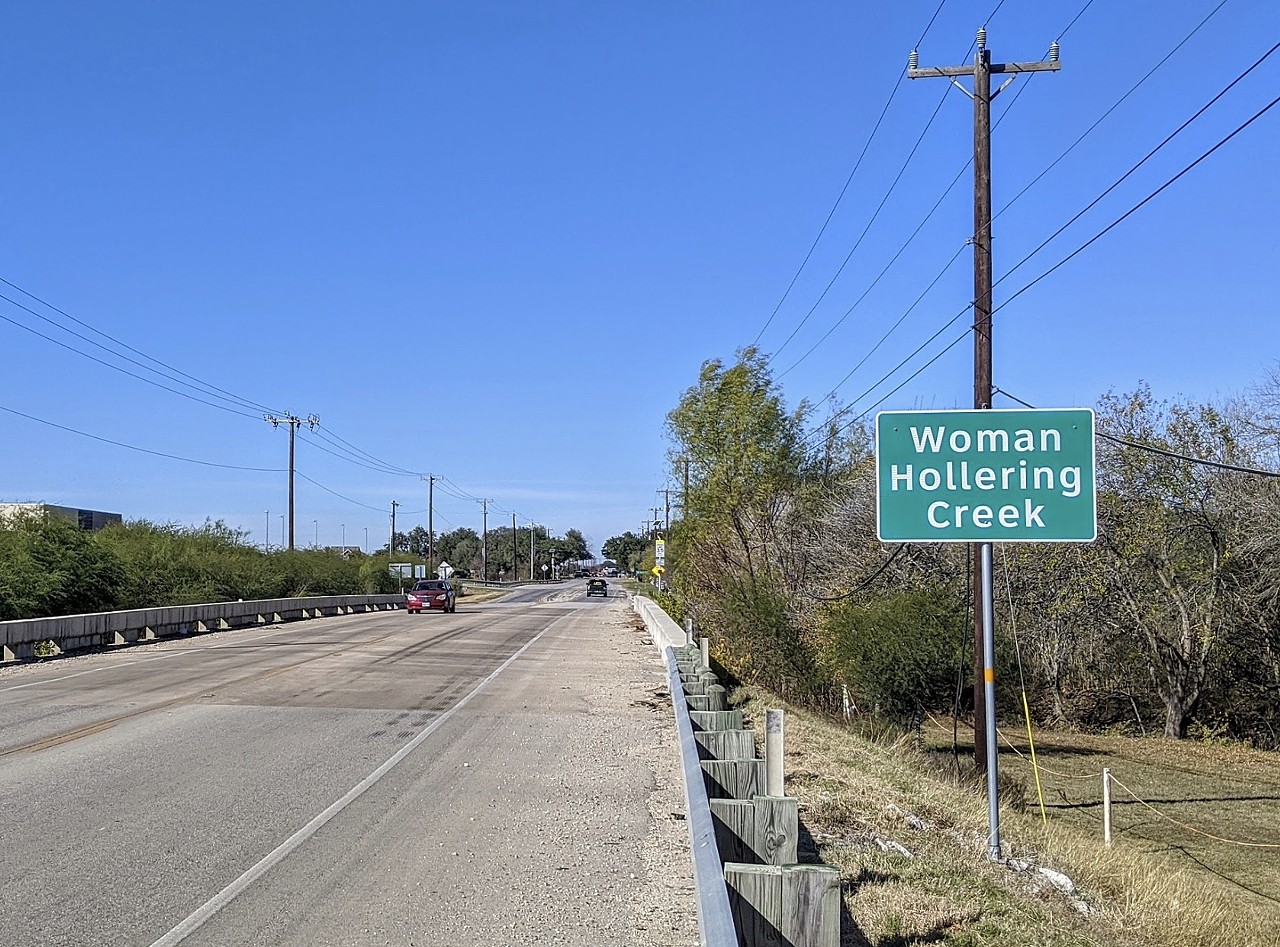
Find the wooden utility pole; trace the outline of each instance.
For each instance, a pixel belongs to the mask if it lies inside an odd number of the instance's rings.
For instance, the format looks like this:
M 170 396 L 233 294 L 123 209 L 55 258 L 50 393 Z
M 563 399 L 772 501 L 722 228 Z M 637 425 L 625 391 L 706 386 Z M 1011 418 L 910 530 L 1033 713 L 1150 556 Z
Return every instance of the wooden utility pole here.
M 429 488 L 428 499 L 428 535 L 427 568 L 429 574 L 433 572 L 435 564 L 434 561 L 434 539 L 433 516 L 433 492 L 435 477 L 430 474 L 427 478 L 420 478 L 428 481 Z
M 1052 42 L 1047 60 L 1027 63 L 992 63 L 984 27 L 978 30 L 973 65 L 919 68 L 917 50 L 910 52 L 908 78 L 945 77 L 972 99 L 974 106 L 974 288 L 973 300 L 974 366 L 974 409 L 986 410 L 992 407 L 992 329 L 993 267 L 992 263 L 990 113 L 991 101 L 1021 73 L 1060 70 L 1059 46 Z M 991 580 L 992 544 L 980 543 L 972 545 L 974 636 L 974 761 L 978 771 L 986 771 L 992 822 L 990 844 L 992 857 L 1000 857 L 996 792 L 995 682 L 994 627 Z M 991 74 L 1008 74 L 1008 79 L 993 93 L 990 87 Z M 973 93 L 969 92 L 955 77 L 973 75 Z
M 282 424 L 287 424 L 289 429 L 288 505 L 287 547 L 291 552 L 295 547 L 294 531 L 295 513 L 295 435 L 298 426 L 305 423 L 313 431 L 319 424 L 319 418 L 312 414 L 303 420 L 290 414 L 280 417 L 266 413 L 263 418 L 274 427 L 278 427 Z
M 482 499 L 478 501 L 482 506 L 482 575 L 483 581 L 488 582 L 487 551 L 487 509 L 488 499 Z

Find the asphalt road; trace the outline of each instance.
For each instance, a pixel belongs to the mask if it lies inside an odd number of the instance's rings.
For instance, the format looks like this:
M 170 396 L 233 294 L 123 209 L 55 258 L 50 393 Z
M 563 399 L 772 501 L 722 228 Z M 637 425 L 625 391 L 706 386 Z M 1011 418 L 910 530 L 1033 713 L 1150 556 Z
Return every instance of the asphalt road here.
M 0 942 L 10 947 L 73 945 L 247 945 L 690 944 L 697 940 L 675 746 L 661 665 L 620 598 L 585 600 L 575 586 L 559 595 L 535 587 L 485 605 L 460 600 L 457 614 L 388 612 L 233 631 L 0 670 L 0 794 L 5 834 L 0 853 Z

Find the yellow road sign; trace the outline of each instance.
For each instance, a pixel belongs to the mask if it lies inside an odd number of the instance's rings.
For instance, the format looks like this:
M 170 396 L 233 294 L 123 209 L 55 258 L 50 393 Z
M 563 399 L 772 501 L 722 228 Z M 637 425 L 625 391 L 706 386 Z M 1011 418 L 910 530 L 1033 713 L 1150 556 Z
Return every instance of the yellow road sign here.
M 665 567 L 661 565 L 655 565 L 651 571 L 653 575 L 658 576 L 665 574 Z

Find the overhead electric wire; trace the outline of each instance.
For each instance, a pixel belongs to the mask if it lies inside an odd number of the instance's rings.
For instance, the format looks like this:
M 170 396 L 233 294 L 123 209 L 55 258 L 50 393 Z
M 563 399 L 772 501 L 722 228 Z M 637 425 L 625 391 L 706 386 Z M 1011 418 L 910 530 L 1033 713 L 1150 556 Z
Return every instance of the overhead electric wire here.
M 1090 246 L 1193 169 L 1277 105 L 1280 101 L 1278 96 L 1159 187 L 1053 266 L 1015 292 L 1006 300 L 991 310 L 993 315 Z M 842 432 L 903 387 L 951 348 L 968 335 L 970 330 L 966 332 L 934 356 L 901 384 L 873 406 L 854 418 L 838 429 L 837 433 Z M 971 302 L 923 344 L 856 400 L 860 400 L 899 369 L 973 306 Z M 816 428 L 804 437 L 806 441 L 816 433 L 825 433 L 824 428 Z
M 821 596 L 806 592 L 806 597 L 816 601 L 831 603 L 842 601 L 852 597 L 860 592 L 882 575 L 910 543 L 903 543 L 898 545 L 888 559 L 879 566 L 873 573 L 866 577 L 848 591 L 836 596 Z M 804 591 L 804 586 L 800 587 Z
M 328 493 L 353 505 L 376 512 L 383 513 L 388 513 L 387 509 L 373 506 L 353 499 L 342 494 L 330 488 L 308 476 L 303 473 L 295 467 L 294 472 L 297 476 Z
M 925 125 L 900 169 L 874 211 L 871 217 L 852 247 L 813 305 L 779 347 L 770 354 L 766 360 L 766 364 L 772 362 L 794 338 L 820 305 L 860 246 L 888 200 L 893 193 L 920 147 L 926 134 L 932 126 L 946 100 L 945 91 L 936 108 Z
M 774 309 L 752 342 L 753 347 L 757 344 L 776 316 L 787 299 L 843 200 L 873 141 L 905 77 L 904 71 L 898 77 L 857 159 L 837 197 L 809 248 Z M 917 48 L 923 42 L 947 0 L 940 0 L 938 5 L 916 44 Z
M 1209 460 L 1134 441 L 1101 431 L 1095 431 L 1096 436 L 1117 444 L 1142 451 L 1156 454 L 1202 466 L 1270 478 L 1280 478 L 1280 472 Z M 1036 406 L 997 386 L 993 386 L 993 394 L 1000 394 L 1027 408 L 1035 410 Z
M 354 452 L 374 462 L 382 465 L 393 471 L 409 476 L 420 477 L 425 475 L 418 472 L 409 470 L 384 461 L 368 452 L 358 447 L 323 425 L 317 425 L 317 432 L 322 434 L 327 431 L 328 436 L 338 441 Z
M 107 444 L 138 452 L 173 460 L 216 468 L 256 472 L 281 473 L 287 472 L 284 468 L 267 468 L 221 463 L 185 457 L 145 448 L 93 434 L 0 405 L 0 410 L 16 416 L 83 437 Z
M 844 323 L 881 280 L 914 240 L 944 201 L 964 173 L 972 164 L 972 158 L 959 172 L 912 233 L 861 294 L 849 308 L 805 353 L 778 375 L 781 379 L 808 358 L 838 327 Z M 962 245 L 930 284 L 925 292 L 932 288 L 968 244 Z M 909 313 L 910 308 L 863 359 L 869 357 Z
M 206 400 L 190 393 L 173 388 L 92 355 L 1 313 L 0 319 L 49 342 L 120 373 L 192 401 L 239 416 L 257 419 L 257 415 L 251 414 L 226 405 Z M 30 310 L 1 293 L 0 298 L 12 303 L 20 308 Z
M 0 277 L 1 282 L 75 324 L 138 356 L 134 358 L 107 346 L 54 320 L 10 296 L 0 293 L 0 299 L 55 328 L 137 368 L 173 382 L 182 387 L 175 388 L 147 376 L 136 373 L 31 327 L 6 315 L 0 314 L 1 319 L 42 339 L 113 370 L 168 392 L 204 405 L 256 420 L 260 418 L 260 414 L 251 414 L 238 409 L 244 407 L 274 415 L 287 413 L 266 406 L 204 381 L 136 348 L 95 327 L 4 277 Z M 417 477 L 416 473 L 377 458 L 347 441 L 334 432 L 326 429 L 315 433 L 335 446 L 336 451 L 327 451 L 334 456 L 378 472 Z
M 964 332 L 936 353 L 910 375 L 870 406 L 851 418 L 832 432 L 826 429 L 831 422 L 827 422 L 823 427 L 816 428 L 801 438 L 801 443 L 820 433 L 830 437 L 832 433 L 837 435 L 841 434 L 858 421 L 864 418 L 924 372 L 954 347 L 969 336 L 972 328 L 967 328 Z M 878 382 L 861 395 L 856 401 L 868 395 L 896 371 L 897 367 L 888 373 Z M 954 323 L 957 315 L 944 328 Z M 936 338 L 941 331 L 930 338 Z M 969 310 L 968 306 L 960 315 Z M 907 360 L 897 366 L 902 367 Z
M 919 304 L 940 280 L 965 250 L 968 244 L 961 245 L 938 273 L 905 311 L 858 362 L 827 394 L 822 400 L 832 397 L 862 366 L 915 309 Z
M 1192 122 L 1196 120 L 1203 112 L 1211 106 L 1236 84 L 1244 78 L 1270 56 L 1280 47 L 1280 42 L 1275 46 L 1274 46 L 1256 62 L 1242 73 L 1209 102 L 1190 118 L 1155 149 L 1150 153 L 1114 184 L 1095 200 L 1066 224 L 1047 240 L 1038 247 L 1034 251 L 1021 261 L 1012 269 L 1005 274 L 1000 279 L 995 281 L 993 285 L 997 285 L 1004 279 L 1020 266 L 1037 253 L 1049 242 L 1083 214 L 1086 212 L 1107 194 L 1122 182 L 1126 178 L 1132 174 L 1143 163 L 1163 147 L 1170 140 L 1179 133 Z M 1138 209 L 1144 204 L 1165 188 L 1167 187 L 1205 158 L 1210 154 L 1211 154 L 1233 137 L 1246 127 L 1259 117 L 1264 112 L 1274 106 L 1275 102 L 1272 103 L 1272 104 L 1263 109 L 1263 110 L 1241 126 L 1207 152 L 1194 162 L 1173 178 L 1166 182 L 1161 188 L 1154 192 L 1141 202 L 1133 207 L 1126 214 L 1119 218 L 1106 228 L 1067 257 L 1065 258 L 1048 271 L 1047 271 L 1035 280 L 1018 290 L 1015 294 L 999 306 L 993 308 L 992 312 L 993 314 L 1017 296 L 1020 295 L 1037 282 L 1047 276 L 1056 269 L 1065 263 L 1084 249 L 1094 241 L 1098 239 L 1109 230 L 1120 223 L 1124 219 Z M 935 338 L 950 325 L 960 316 L 956 316 L 951 320 L 937 333 L 929 339 L 921 346 L 914 351 L 904 362 L 901 362 L 888 374 L 891 375 L 902 367 L 903 365 L 917 354 Z M 1200 29 L 1209 18 L 1221 8 L 1222 4 L 1221 2 L 1218 7 L 1213 11 L 1183 40 L 1174 48 L 1175 53 L 1178 48 L 1179 48 L 1192 36 Z M 826 397 L 830 397 L 852 376 L 853 372 L 852 371 L 846 375 L 844 379 L 831 390 Z M 859 400 L 864 397 L 886 380 L 887 376 L 881 378 L 878 382 L 856 400 Z M 1068 27 L 1068 30 L 1090 4 L 1088 2 Z M 1148 78 L 1152 71 L 1153 72 L 1169 58 L 1167 55 L 1161 62 L 1148 73 Z M 877 347 L 884 341 L 883 337 L 880 342 L 877 343 Z M 1224 4 L 1227 0 L 1223 0 Z M 862 365 L 861 361 L 858 365 Z M 1142 81 L 1145 81 L 1145 76 Z M 856 372 L 856 366 L 854 370 Z M 1017 101 L 1015 97 L 1015 102 Z M 966 307 L 967 312 L 968 307 Z
M 269 408 L 201 380 L 135 348 L 99 330 L 7 279 L 0 277 L 0 281 L 58 314 L 146 360 L 162 367 L 166 371 L 161 371 L 145 363 L 114 350 L 60 323 L 4 294 L 0 294 L 0 298 L 46 323 L 107 353 L 145 370 L 207 395 L 245 407 L 270 412 Z M 46 339 L 110 367 L 114 367 L 71 346 L 39 333 L 34 333 Z M 35 331 L 13 320 L 6 320 L 30 331 Z
M 392 476 L 403 476 L 410 475 L 401 469 L 379 461 L 367 461 L 346 447 L 320 435 L 320 429 L 312 430 L 306 430 L 299 428 L 299 437 L 309 443 L 316 448 L 337 458 L 367 470 Z M 312 436 L 320 436 L 324 443 Z M 416 479 L 418 474 L 412 474 Z
M 904 243 L 844 314 L 802 355 L 778 375 L 779 379 L 783 377 L 803 362 L 819 348 L 839 326 L 843 324 L 886 274 L 914 240 L 964 174 L 972 165 L 971 157 L 961 168 L 951 182 Z M 922 141 L 923 137 L 936 118 L 951 90 L 944 90 L 942 97 L 899 173 L 862 233 L 834 276 L 824 289 L 818 300 L 779 348 L 767 359 L 767 363 L 771 362 L 794 337 L 820 304 L 866 236 L 868 231 L 896 186 Z M 1024 83 L 1008 107 L 997 121 L 995 128 L 1016 104 L 1026 84 Z M 993 9 L 985 22 L 992 20 L 1003 5 L 1003 0 Z M 1090 0 L 1076 16 L 1077 20 L 1092 1 Z M 971 43 L 968 52 L 972 52 L 975 44 Z M 884 341 L 883 337 L 876 347 Z
M 1180 50 L 1229 0 L 1222 1 L 1208 14 L 1178 43 L 1095 121 L 1068 147 L 994 214 L 992 218 L 993 222 L 1064 159 L 1068 155 L 1125 101 Z M 1059 36 L 1063 36 L 1094 0 L 1090 0 L 1072 22 Z M 1016 96 L 1014 102 L 1010 104 L 1010 108 L 1017 102 Z M 1036 74 L 1028 74 L 1028 80 Z M 1025 83 L 1021 89 L 1027 88 Z
M 1279 96 L 1265 106 L 1172 177 L 1064 258 L 1018 290 L 1002 303 L 991 310 L 993 315 L 1072 259 L 1188 173 L 1273 108 L 1280 103 Z
M 1112 184 L 998 279 L 993 285 L 997 285 L 1013 273 L 1119 186 L 1183 131 L 1198 119 L 1234 87 L 1280 49 L 1280 42 L 1278 42 L 1241 73 L 1141 159 Z M 1212 153 L 1212 150 L 1201 156 L 1200 160 Z M 1214 150 L 1229 139 L 1224 139 Z M 1243 130 L 1243 125 L 1235 131 Z M 1189 170 L 1193 165 L 1183 170 Z

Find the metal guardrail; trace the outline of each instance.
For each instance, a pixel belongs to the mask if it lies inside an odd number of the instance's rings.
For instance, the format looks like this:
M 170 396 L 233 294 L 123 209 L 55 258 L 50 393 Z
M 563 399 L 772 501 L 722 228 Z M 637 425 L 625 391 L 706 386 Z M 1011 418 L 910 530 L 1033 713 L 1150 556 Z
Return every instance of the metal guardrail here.
M 731 909 L 702 767 L 674 649 L 688 644 L 686 632 L 651 600 L 641 595 L 634 595 L 631 600 L 633 609 L 641 615 L 664 660 L 675 718 L 681 759 L 701 943 L 702 947 L 737 947 L 739 942 Z
M 702 947 L 737 947 L 738 941 L 706 788 L 700 758 L 689 715 L 689 710 L 672 646 L 667 645 L 663 649 L 677 730 L 683 772 L 697 906 Z
M 320 596 L 231 602 L 105 612 L 0 622 L 0 661 L 6 662 L 53 655 L 68 651 L 98 647 L 123 645 L 160 638 L 322 617 L 403 608 L 403 594 L 368 594 L 347 596 Z M 44 654 L 37 653 L 38 646 L 43 646 Z

